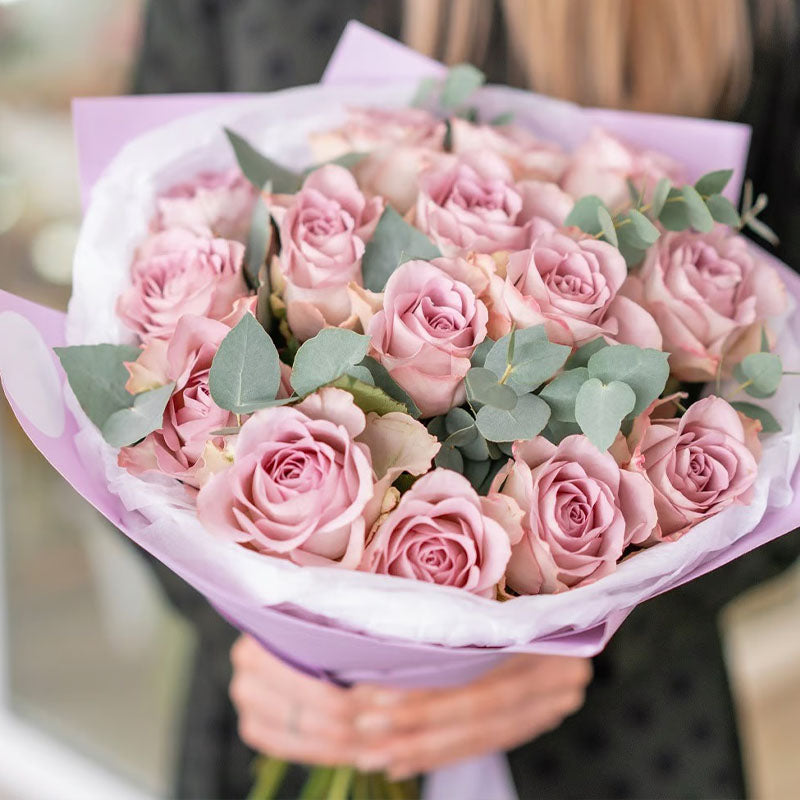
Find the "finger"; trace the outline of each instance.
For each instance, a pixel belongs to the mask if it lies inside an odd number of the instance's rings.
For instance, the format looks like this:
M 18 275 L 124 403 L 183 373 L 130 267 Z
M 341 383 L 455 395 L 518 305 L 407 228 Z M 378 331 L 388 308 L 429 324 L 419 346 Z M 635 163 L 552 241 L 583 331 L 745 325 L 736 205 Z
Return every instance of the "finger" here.
M 251 673 L 237 672 L 232 679 L 229 689 L 230 697 L 240 716 L 254 717 L 260 724 L 288 732 L 296 732 L 303 735 L 326 737 L 335 742 L 345 743 L 354 741 L 357 737 L 356 729 L 351 718 L 344 719 L 339 716 L 330 714 L 323 708 L 318 708 L 282 693 L 275 692 L 265 687 L 262 681 Z
M 248 636 L 241 636 L 231 649 L 231 659 L 235 673 L 241 672 L 252 675 L 272 691 L 294 698 L 305 706 L 317 709 L 323 714 L 344 720 L 352 719 L 353 713 L 353 705 L 347 690 L 330 683 L 312 677 L 290 666 L 264 648 L 255 640 Z
M 559 694 L 533 700 L 524 706 L 495 716 L 487 720 L 477 720 L 469 725 L 454 725 L 393 737 L 390 745 L 383 750 L 364 755 L 387 763 L 390 776 L 395 779 L 427 771 L 460 760 L 495 750 L 507 750 L 557 727 L 565 717 L 577 710 L 583 704 L 583 692 L 576 690 L 569 690 Z
M 359 714 L 355 722 L 357 728 L 366 734 L 379 735 L 390 732 L 440 726 L 480 719 L 507 709 L 517 708 L 531 699 L 556 693 L 573 686 L 583 688 L 589 680 L 590 672 L 584 659 L 563 658 L 563 663 L 545 662 L 539 660 L 529 661 L 521 670 L 519 664 L 511 665 L 509 670 L 499 671 L 472 684 L 460 688 L 410 693 L 403 702 L 387 707 L 366 706 Z

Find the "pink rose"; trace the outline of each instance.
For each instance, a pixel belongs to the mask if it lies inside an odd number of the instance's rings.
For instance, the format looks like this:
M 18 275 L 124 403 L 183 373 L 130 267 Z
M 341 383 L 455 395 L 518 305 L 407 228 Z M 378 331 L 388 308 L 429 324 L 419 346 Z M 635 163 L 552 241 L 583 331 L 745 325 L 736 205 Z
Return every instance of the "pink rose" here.
M 417 260 L 407 262 L 399 267 L 388 280 L 379 310 L 369 320 L 362 316 L 364 328 L 370 337 L 373 354 L 386 368 L 397 383 L 406 390 L 420 409 L 423 417 L 441 414 L 465 400 L 463 380 L 470 367 L 470 356 L 486 335 L 487 310 L 468 285 L 450 276 L 449 271 L 458 269 L 451 259 L 442 258 L 429 262 Z
M 657 182 L 664 177 L 677 184 L 684 183 L 685 177 L 682 166 L 664 154 L 653 151 L 636 149 L 625 144 L 602 129 L 594 129 L 586 140 L 574 153 L 561 182 L 562 187 L 576 199 L 588 195 L 598 195 L 612 210 L 631 204 L 627 181 L 631 181 L 640 190 L 645 187 L 645 200 L 649 200 Z
M 185 314 L 180 320 L 170 341 L 154 339 L 147 344 L 136 362 L 128 365 L 131 377 L 126 386 L 131 393 L 138 393 L 174 381 L 175 388 L 164 412 L 162 428 L 148 435 L 140 444 L 120 449 L 118 464 L 134 474 L 156 471 L 182 481 L 189 486 L 198 487 L 224 460 L 224 438 L 210 436 L 213 431 L 235 424 L 235 416 L 216 405 L 211 397 L 208 385 L 209 372 L 213 358 L 222 340 L 230 330 L 221 322 Z
M 366 242 L 371 236 L 383 210 L 383 201 L 379 198 L 367 200 L 358 187 L 352 174 L 342 166 L 328 165 L 314 171 L 306 179 L 301 190 L 294 196 L 277 196 L 273 198 L 273 211 L 280 224 L 281 249 L 279 262 L 282 281 L 282 295 L 286 304 L 289 327 L 300 341 L 310 338 L 326 326 L 342 325 L 351 314 L 347 285 L 352 282 L 361 284 L 361 262 Z
M 642 266 L 626 287 L 626 293 L 643 305 L 654 317 L 663 335 L 664 349 L 670 353 L 670 370 L 679 380 L 706 381 L 717 375 L 721 359 L 728 365 L 759 349 L 762 325 L 768 317 L 782 313 L 786 307 L 786 290 L 776 271 L 753 254 L 744 238 L 719 228 L 708 234 L 689 232 L 664 234 L 649 251 Z
M 618 294 L 627 277 L 627 267 L 618 249 L 607 243 L 590 238 L 576 240 L 556 231 L 537 237 L 530 249 L 510 254 L 504 276 L 497 272 L 491 279 L 489 334 L 496 339 L 508 333 L 512 327 L 525 328 L 545 324 L 550 341 L 573 346 L 579 346 L 602 335 L 614 341 L 661 349 L 661 334 L 652 316 L 631 300 Z
M 353 172 L 362 191 L 369 195 L 379 195 L 403 215 L 415 204 L 418 192 L 418 176 L 420 171 L 429 165 L 431 154 L 442 151 L 445 132 L 445 123 L 424 110 L 411 108 L 395 109 L 368 109 L 351 109 L 346 123 L 339 129 L 311 135 L 311 145 L 316 161 L 323 162 L 353 152 L 370 154 L 353 166 Z
M 245 242 L 248 236 L 252 212 L 256 197 L 255 189 L 239 170 L 233 169 L 224 172 L 206 172 L 200 173 L 187 182 L 172 187 L 156 199 L 157 213 L 155 224 L 157 230 L 180 228 L 202 237 L 231 239 Z
M 535 235 L 562 224 L 573 205 L 573 200 L 555 184 L 539 181 L 523 181 L 516 184 L 508 166 L 499 155 L 484 151 L 474 151 L 457 156 L 441 156 L 436 163 L 419 176 L 420 192 L 417 202 L 415 224 L 431 237 L 445 255 L 459 255 L 471 250 L 483 253 L 490 253 L 501 250 L 519 250 L 529 246 Z
M 451 122 L 452 138 L 452 150 L 456 155 L 473 151 L 490 151 L 502 157 L 510 167 L 515 180 L 535 180 L 558 183 L 569 161 L 567 154 L 556 144 L 540 140 L 527 130 L 517 125 L 476 125 L 460 118 L 453 118 Z
M 172 334 L 180 318 L 186 314 L 221 319 L 232 312 L 235 301 L 247 293 L 242 273 L 243 245 L 229 240 L 197 237 L 186 231 L 174 229 L 152 235 L 140 248 L 131 269 L 132 283 L 119 297 L 117 303 L 117 314 L 126 326 L 139 335 L 143 343 L 153 339 L 168 339 Z
M 676 539 L 694 525 L 736 503 L 749 503 L 757 474 L 760 449 L 757 438 L 739 414 L 722 398 L 709 396 L 691 405 L 681 418 L 652 420 L 647 413 L 637 418 L 628 443 L 632 452 L 630 467 L 645 476 L 653 488 L 659 525 L 650 540 Z
M 609 452 L 600 452 L 582 434 L 565 437 L 557 447 L 542 437 L 514 444 L 514 460 L 497 476 L 489 497 L 499 490 L 514 499 L 523 511 L 523 537 L 513 548 L 507 572 L 507 585 L 520 594 L 553 593 L 594 581 L 614 571 L 627 545 L 647 540 L 656 524 L 653 491 L 641 475 L 621 469 Z
M 365 534 L 392 493 L 391 484 L 403 470 L 419 475 L 426 472 L 439 446 L 422 425 L 404 414 L 366 417 L 347 392 L 327 387 L 293 407 L 275 407 L 255 412 L 243 425 L 236 441 L 233 464 L 204 485 L 197 498 L 198 519 L 214 534 L 249 545 L 263 553 L 287 557 L 296 563 L 355 568 L 362 559 Z
M 445 469 L 436 469 L 418 480 L 402 497 L 396 509 L 390 513 L 375 532 L 365 552 L 363 567 L 367 571 L 463 589 L 481 596 L 494 598 L 498 582 L 502 579 L 511 551 L 508 531 L 494 518 L 498 505 L 488 512 L 483 508 L 485 498 L 480 498 L 466 478 L 459 474 Z

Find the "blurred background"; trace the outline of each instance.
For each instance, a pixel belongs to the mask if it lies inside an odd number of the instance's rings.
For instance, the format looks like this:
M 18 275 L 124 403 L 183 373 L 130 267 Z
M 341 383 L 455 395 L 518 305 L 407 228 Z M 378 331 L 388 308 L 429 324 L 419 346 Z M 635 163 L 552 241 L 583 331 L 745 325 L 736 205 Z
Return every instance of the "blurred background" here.
M 129 543 L 78 497 L 41 458 L 21 432 L 3 399 L 0 406 L 0 767 L 0 798 L 90 797 L 151 798 L 168 797 L 175 765 L 179 723 L 194 643 L 189 627 L 172 611 L 146 565 Z M 129 93 L 141 30 L 140 0 L 0 0 L 0 288 L 62 310 L 69 298 L 72 254 L 81 217 L 70 109 L 71 97 Z M 744 747 L 746 778 L 754 798 L 800 798 L 800 623 L 800 572 L 796 567 L 779 578 L 752 590 L 729 606 L 720 618 Z

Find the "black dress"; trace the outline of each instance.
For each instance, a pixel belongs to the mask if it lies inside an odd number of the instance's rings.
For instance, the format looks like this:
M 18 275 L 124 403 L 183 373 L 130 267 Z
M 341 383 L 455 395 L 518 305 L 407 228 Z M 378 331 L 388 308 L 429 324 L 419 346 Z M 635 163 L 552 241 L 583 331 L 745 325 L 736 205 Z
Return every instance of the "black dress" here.
M 510 753 L 510 762 L 520 798 L 738 798 L 745 794 L 736 725 L 717 625 L 720 608 L 742 591 L 779 573 L 800 555 L 800 536 L 793 534 L 761 548 L 717 571 L 638 607 L 595 661 L 595 675 L 582 710 L 554 731 Z M 394 0 L 154 0 L 148 6 L 141 54 L 134 85 L 138 92 L 235 91 L 269 90 L 317 81 L 348 18 L 358 18 L 393 35 L 398 35 L 401 3 Z M 175 794 L 182 798 L 242 798 L 249 790 L 251 753 L 237 738 L 235 713 L 226 694 L 231 671 L 227 651 L 237 635 L 193 590 L 158 563 L 154 565 L 171 599 L 195 623 L 199 641 L 184 723 L 184 739 Z M 742 118 L 755 128 L 748 171 L 758 189 L 770 195 L 770 206 L 763 218 L 779 232 L 783 243 L 776 253 L 786 261 L 800 266 L 800 72 L 796 38 L 774 37 L 757 51 L 754 85 Z M 494 47 L 489 72 L 504 61 Z M 303 776 L 294 773 L 290 793 Z

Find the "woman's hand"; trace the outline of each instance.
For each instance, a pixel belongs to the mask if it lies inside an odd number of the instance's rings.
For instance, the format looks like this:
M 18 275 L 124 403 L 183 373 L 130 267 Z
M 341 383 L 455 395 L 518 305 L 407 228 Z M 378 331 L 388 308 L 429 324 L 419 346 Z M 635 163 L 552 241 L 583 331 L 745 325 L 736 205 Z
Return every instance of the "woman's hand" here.
M 369 772 L 386 770 L 394 780 L 427 771 L 464 758 L 516 746 L 558 726 L 566 716 L 580 709 L 592 671 L 588 659 L 555 656 L 515 655 L 470 685 L 449 689 L 394 690 L 364 685 L 345 690 L 311 678 L 285 665 L 245 635 L 238 640 L 231 652 L 234 670 L 230 693 L 238 712 L 240 737 L 251 747 L 278 758 L 311 764 L 352 765 Z

